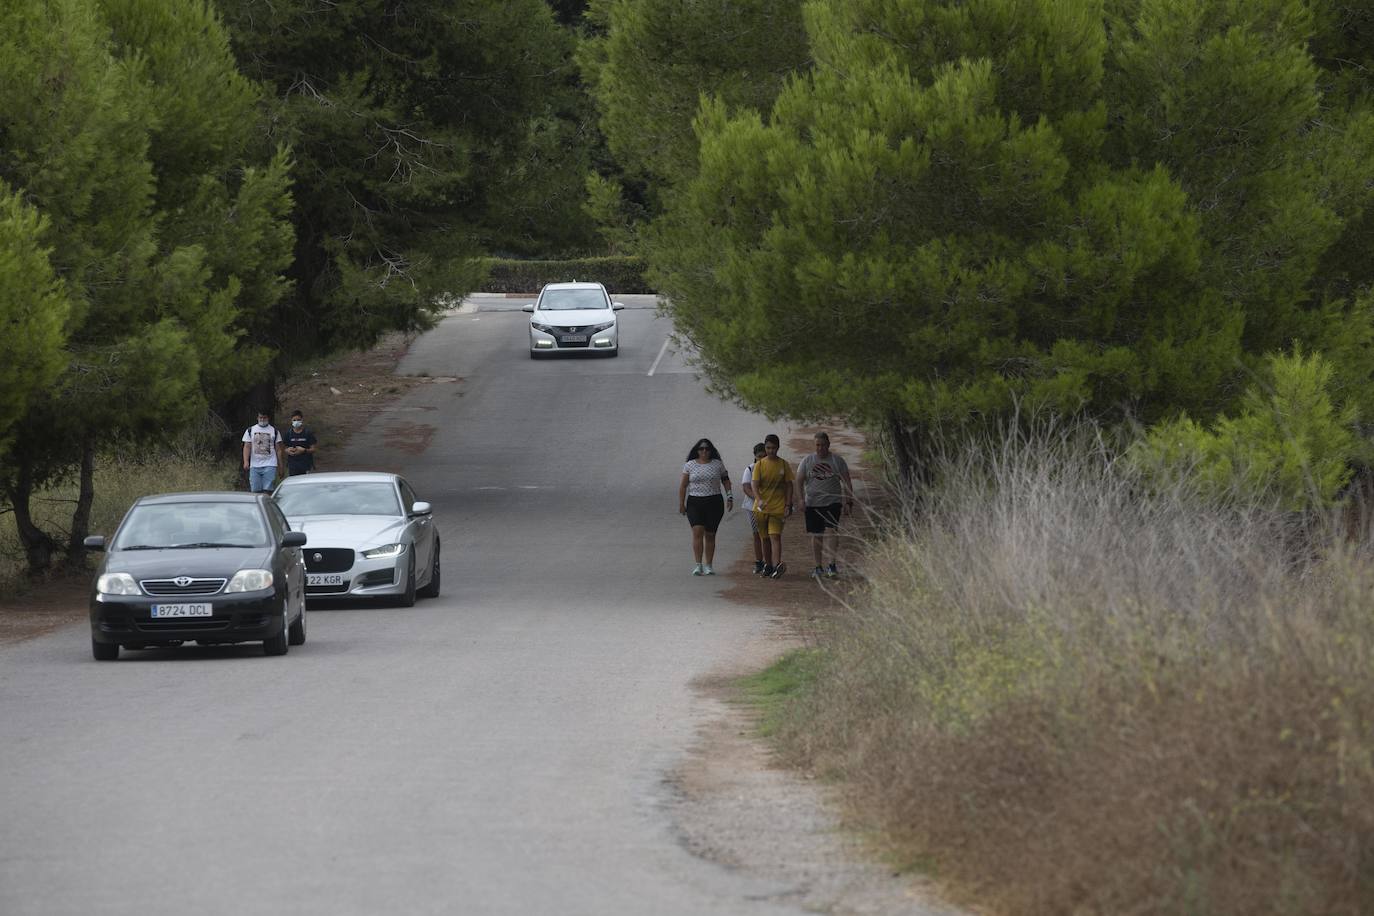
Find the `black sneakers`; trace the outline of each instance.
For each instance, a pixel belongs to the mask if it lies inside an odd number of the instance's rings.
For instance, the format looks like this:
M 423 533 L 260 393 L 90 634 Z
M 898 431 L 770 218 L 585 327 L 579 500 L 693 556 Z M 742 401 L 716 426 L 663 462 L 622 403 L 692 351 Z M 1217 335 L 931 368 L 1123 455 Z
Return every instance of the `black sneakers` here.
M 773 567 L 771 572 L 765 572 L 765 575 L 771 578 L 778 578 L 782 576 L 786 569 L 786 565 L 785 562 L 781 562 L 775 567 Z
M 754 574 L 759 575 L 763 575 L 765 571 L 765 564 L 761 561 L 756 561 L 754 565 Z

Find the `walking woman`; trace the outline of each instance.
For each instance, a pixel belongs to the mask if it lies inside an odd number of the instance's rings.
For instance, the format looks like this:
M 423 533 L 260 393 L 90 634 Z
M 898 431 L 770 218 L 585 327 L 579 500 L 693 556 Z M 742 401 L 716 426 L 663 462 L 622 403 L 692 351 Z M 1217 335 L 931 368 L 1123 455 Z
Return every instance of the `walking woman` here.
M 726 509 L 726 502 L 733 509 L 733 496 L 729 476 L 717 449 L 709 439 L 704 438 L 697 441 L 688 456 L 683 468 L 679 492 L 679 513 L 687 516 L 692 532 L 693 553 L 696 563 L 691 575 L 715 575 L 712 567 L 717 529 Z M 725 493 L 724 500 L 721 495 L 722 487 Z

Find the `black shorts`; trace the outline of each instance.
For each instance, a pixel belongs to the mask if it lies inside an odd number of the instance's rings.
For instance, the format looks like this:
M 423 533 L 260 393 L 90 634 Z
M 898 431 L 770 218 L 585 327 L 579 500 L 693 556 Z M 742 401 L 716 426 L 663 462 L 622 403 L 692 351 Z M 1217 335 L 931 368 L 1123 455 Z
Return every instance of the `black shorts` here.
M 686 504 L 686 512 L 689 523 L 692 527 L 703 526 L 708 533 L 715 533 L 723 517 L 725 509 L 724 498 L 720 495 L 713 496 L 688 496 Z
M 839 527 L 839 521 L 843 504 L 838 503 L 832 505 L 815 507 L 807 506 L 805 513 L 805 529 L 808 534 L 822 534 L 827 529 L 835 529 Z

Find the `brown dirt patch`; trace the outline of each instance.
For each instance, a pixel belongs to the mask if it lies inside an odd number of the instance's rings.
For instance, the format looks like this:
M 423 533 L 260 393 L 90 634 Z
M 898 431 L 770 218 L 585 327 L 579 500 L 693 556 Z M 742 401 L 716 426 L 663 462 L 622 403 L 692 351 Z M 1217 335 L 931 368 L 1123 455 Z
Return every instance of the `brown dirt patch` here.
M 15 642 L 45 634 L 54 630 L 85 620 L 87 616 L 87 597 L 90 586 L 90 575 L 86 573 L 65 573 L 56 575 L 41 583 L 30 584 L 18 593 L 0 597 L 0 644 Z

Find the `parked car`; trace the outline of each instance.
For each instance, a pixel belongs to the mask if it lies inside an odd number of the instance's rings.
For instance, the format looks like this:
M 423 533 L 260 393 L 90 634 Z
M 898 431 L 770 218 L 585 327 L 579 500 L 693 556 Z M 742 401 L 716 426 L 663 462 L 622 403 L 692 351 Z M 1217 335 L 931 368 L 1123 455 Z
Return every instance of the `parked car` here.
M 403 606 L 414 606 L 417 596 L 437 597 L 441 586 L 440 539 L 434 523 L 431 504 L 418 500 L 411 485 L 397 474 L 374 472 L 313 473 L 285 479 L 277 488 L 273 498 L 294 529 L 308 533 L 311 547 L 305 552 L 307 596 L 325 598 L 360 598 L 393 597 Z
M 535 303 L 524 307 L 524 311 L 531 313 L 529 332 L 531 359 L 558 352 L 600 352 L 613 357 L 618 355 L 618 320 L 616 312 L 625 309 L 622 304 L 612 301 L 603 285 L 594 281 L 545 284 Z
M 116 660 L 122 647 L 133 649 L 179 645 L 188 641 L 210 644 L 262 641 L 265 655 L 281 655 L 306 641 L 304 533 L 292 529 L 276 505 L 263 493 L 200 492 L 145 496 L 134 502 L 109 542 L 100 534 L 85 538 L 86 548 L 106 553 L 96 575 L 89 602 L 93 656 L 98 660 Z

